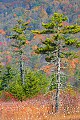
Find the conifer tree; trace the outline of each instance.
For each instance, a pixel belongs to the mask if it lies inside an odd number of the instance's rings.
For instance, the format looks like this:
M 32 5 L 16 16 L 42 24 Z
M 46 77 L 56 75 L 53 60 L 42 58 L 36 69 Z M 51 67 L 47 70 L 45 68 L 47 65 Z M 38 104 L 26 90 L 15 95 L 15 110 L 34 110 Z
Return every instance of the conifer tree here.
M 9 38 L 14 40 L 14 43 L 11 45 L 18 50 L 16 51 L 14 51 L 18 53 L 19 57 L 19 65 L 20 71 L 21 83 L 24 84 L 24 74 L 23 61 L 22 57 L 24 52 L 23 50 L 23 46 L 27 45 L 26 44 L 26 39 L 27 41 L 26 34 L 26 30 L 29 26 L 28 27 L 29 22 L 25 22 L 21 20 L 16 21 L 19 23 L 17 24 L 16 24 L 12 31 L 14 32 L 12 36 L 9 36 L 11 37 Z
M 15 76 L 15 74 L 13 70 L 10 65 L 8 65 L 5 67 L 4 68 L 2 71 L 0 78 L 2 80 L 1 85 L 1 89 L 4 90 L 9 88 L 9 84 L 14 76 Z
M 54 14 L 50 20 L 49 23 L 42 23 L 42 25 L 45 29 L 40 31 L 38 30 L 31 31 L 36 34 L 52 34 L 52 37 L 50 38 L 46 38 L 46 40 L 44 41 L 42 41 L 42 45 L 36 49 L 36 53 L 41 54 L 45 54 L 45 60 L 48 62 L 57 62 L 56 67 L 57 65 L 57 74 L 56 85 L 57 83 L 56 92 L 56 97 L 55 112 L 58 112 L 60 104 L 60 92 L 61 76 L 61 58 L 63 57 L 67 57 L 71 56 L 75 57 L 75 55 L 73 52 L 67 51 L 63 51 L 63 49 L 67 48 L 65 47 L 71 46 L 80 47 L 80 42 L 79 40 L 74 38 L 75 37 L 70 37 L 70 35 L 73 35 L 79 32 L 80 32 L 80 26 L 76 25 L 78 24 L 72 25 L 65 25 L 65 27 L 63 23 L 68 20 L 68 18 L 62 14 L 58 13 L 54 13 Z

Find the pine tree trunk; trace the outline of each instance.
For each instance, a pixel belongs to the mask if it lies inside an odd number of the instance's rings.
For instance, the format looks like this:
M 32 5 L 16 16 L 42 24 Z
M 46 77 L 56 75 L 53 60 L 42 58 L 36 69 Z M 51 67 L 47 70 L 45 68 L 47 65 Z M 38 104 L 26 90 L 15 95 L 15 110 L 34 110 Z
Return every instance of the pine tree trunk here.
M 60 103 L 60 48 L 58 51 L 58 60 L 57 64 L 58 62 L 57 69 L 57 83 L 56 96 L 56 101 L 55 108 L 55 112 L 58 112 Z
M 22 54 L 20 56 L 20 73 L 21 79 L 21 83 L 24 84 L 24 74 L 23 65 Z

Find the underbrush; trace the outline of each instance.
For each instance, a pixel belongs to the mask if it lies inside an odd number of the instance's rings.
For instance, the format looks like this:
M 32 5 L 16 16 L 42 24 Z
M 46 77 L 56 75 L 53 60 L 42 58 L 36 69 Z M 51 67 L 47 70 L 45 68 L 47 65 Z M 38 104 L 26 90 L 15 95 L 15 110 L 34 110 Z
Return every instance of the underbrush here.
M 60 109 L 58 113 L 55 113 L 55 97 L 54 98 L 52 102 L 51 95 L 52 94 L 44 95 L 46 96 L 42 95 L 39 95 L 36 97 L 29 99 L 25 100 L 27 101 L 21 101 L 23 102 L 15 100 L 9 101 L 5 101 L 1 100 L 0 103 L 0 120 L 80 120 L 80 98 L 78 93 L 73 91 L 74 90 L 68 90 L 70 91 L 66 90 L 68 91 L 61 91 L 61 95 L 60 96 L 61 100 L 61 104 Z M 53 113 L 52 110 L 52 104 L 53 106 Z M 55 96 L 55 92 L 54 91 L 54 96 Z

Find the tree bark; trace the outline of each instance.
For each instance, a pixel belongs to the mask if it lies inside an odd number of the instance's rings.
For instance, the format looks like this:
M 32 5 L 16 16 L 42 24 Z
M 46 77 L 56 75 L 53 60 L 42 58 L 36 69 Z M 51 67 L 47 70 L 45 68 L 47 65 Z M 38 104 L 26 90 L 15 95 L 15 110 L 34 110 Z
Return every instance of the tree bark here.
M 57 68 L 57 82 L 56 80 L 57 83 L 56 94 L 56 98 L 55 101 L 56 99 L 55 108 L 55 112 L 58 112 L 60 103 L 60 48 L 58 51 L 58 55 Z
M 23 85 L 24 83 L 24 74 L 23 65 L 22 54 L 20 56 L 20 71 L 21 81 Z

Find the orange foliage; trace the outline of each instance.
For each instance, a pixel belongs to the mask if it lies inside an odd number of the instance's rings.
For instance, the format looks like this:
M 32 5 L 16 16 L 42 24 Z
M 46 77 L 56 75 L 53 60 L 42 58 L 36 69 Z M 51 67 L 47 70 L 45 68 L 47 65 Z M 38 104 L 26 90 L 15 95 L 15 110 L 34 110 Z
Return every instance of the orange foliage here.
M 30 45 L 30 43 L 27 39 L 26 41 L 26 44 L 29 45 Z
M 35 34 L 34 37 L 34 39 L 37 39 L 38 38 L 42 40 L 45 39 L 45 36 L 44 36 L 40 34 Z
M 35 11 L 39 11 L 40 7 L 41 6 L 38 6 L 32 9 Z
M 19 49 L 17 47 L 13 50 L 15 51 L 18 51 Z
M 77 65 L 79 61 L 77 60 L 79 59 L 74 59 L 70 61 L 70 64 L 73 69 L 75 69 L 76 65 L 76 63 Z
M 53 64 L 49 64 L 49 65 L 44 66 L 40 69 L 47 73 L 47 75 L 50 75 L 52 67 L 53 67 Z
M 31 56 L 36 55 L 38 54 L 33 51 L 32 53 L 31 51 Z
M 4 102 L 9 101 L 17 101 L 17 100 L 11 93 L 4 91 L 3 91 L 0 97 L 0 100 Z
M 7 63 L 7 64 L 11 62 L 12 58 L 9 54 L 7 57 L 6 55 Z
M 2 28 L 0 31 L 0 34 L 5 35 L 6 33 Z
M 77 53 L 78 59 L 79 59 L 78 64 L 80 64 L 80 49 Z
M 74 75 L 75 70 L 76 66 L 79 62 L 80 61 L 76 58 L 72 60 L 68 60 L 67 63 L 68 61 L 68 70 L 70 74 L 70 75 Z
M 35 46 L 32 46 L 32 50 L 36 50 L 37 49 L 37 45 L 33 45 Z
M 4 52 L 7 54 L 10 54 L 10 52 L 8 51 Z
M 12 16 L 16 17 L 18 15 L 15 14 Z
M 80 14 L 79 13 L 78 18 L 80 18 Z

